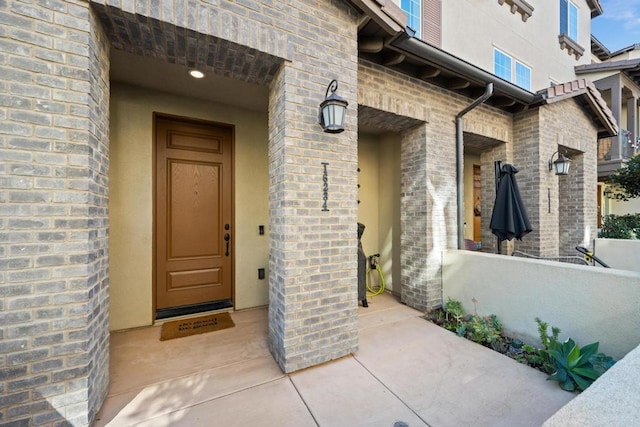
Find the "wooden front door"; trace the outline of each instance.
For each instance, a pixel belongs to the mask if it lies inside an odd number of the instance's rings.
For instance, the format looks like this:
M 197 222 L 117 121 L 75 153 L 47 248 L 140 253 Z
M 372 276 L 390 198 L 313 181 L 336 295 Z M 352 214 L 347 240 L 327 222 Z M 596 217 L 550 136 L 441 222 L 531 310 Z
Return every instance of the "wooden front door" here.
M 232 211 L 232 127 L 222 126 L 156 116 L 156 281 L 155 285 L 156 303 L 156 318 L 160 318 L 224 307 L 232 307 L 232 248 L 233 244 Z

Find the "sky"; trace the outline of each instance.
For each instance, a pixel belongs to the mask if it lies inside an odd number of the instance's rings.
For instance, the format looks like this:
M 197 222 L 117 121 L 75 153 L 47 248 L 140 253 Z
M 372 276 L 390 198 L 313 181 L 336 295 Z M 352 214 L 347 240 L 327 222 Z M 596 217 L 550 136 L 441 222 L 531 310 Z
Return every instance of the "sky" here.
M 604 13 L 591 21 L 591 33 L 612 52 L 629 46 L 635 43 L 640 44 L 640 0 L 600 0 Z

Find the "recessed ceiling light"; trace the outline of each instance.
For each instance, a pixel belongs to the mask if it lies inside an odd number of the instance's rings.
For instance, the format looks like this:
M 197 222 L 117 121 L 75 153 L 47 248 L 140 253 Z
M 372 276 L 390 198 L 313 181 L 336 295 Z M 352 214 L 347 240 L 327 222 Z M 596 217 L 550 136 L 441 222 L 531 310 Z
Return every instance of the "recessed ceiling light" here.
M 192 77 L 199 79 L 204 77 L 204 73 L 198 70 L 190 70 L 189 73 Z

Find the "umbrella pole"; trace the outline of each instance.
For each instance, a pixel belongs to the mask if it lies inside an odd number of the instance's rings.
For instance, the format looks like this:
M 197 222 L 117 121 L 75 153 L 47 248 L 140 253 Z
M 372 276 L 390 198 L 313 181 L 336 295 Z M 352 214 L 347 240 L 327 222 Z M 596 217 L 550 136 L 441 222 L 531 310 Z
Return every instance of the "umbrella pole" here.
M 500 181 L 500 178 L 502 163 L 501 161 L 494 161 L 495 184 L 496 198 Z M 501 241 L 499 237 L 496 237 L 497 241 L 497 253 L 501 255 Z

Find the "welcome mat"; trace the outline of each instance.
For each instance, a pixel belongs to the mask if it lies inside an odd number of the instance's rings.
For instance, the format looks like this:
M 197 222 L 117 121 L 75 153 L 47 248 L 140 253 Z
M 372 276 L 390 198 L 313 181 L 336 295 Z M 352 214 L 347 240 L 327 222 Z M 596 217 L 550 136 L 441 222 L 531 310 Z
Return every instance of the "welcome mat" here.
M 162 341 L 210 332 L 233 327 L 235 326 L 228 312 L 226 312 L 193 318 L 167 322 L 162 325 L 160 341 Z

